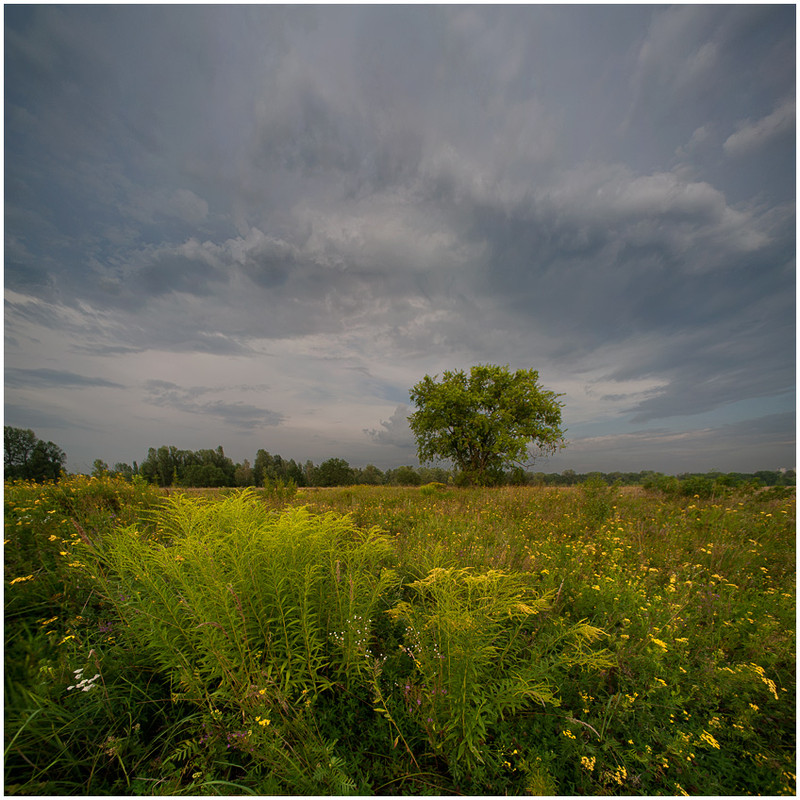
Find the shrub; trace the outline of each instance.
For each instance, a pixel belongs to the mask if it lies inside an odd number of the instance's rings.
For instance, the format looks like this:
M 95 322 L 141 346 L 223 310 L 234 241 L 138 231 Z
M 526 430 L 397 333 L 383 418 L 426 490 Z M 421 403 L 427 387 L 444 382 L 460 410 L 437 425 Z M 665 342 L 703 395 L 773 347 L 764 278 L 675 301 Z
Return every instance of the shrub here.
M 700 498 L 709 498 L 714 492 L 715 484 L 711 479 L 703 476 L 689 476 L 680 481 L 679 488 L 680 495 L 688 497 L 696 496 Z
M 426 734 L 430 747 L 444 758 L 453 776 L 461 781 L 486 761 L 486 740 L 500 719 L 535 704 L 558 705 L 556 671 L 577 666 L 598 668 L 611 665 L 605 654 L 586 647 L 603 635 L 600 630 L 582 622 L 559 631 L 561 646 L 551 648 L 554 642 L 541 634 L 542 616 L 549 608 L 550 595 L 538 595 L 527 586 L 523 577 L 494 570 L 478 574 L 467 569 L 435 568 L 424 578 L 409 585 L 413 593 L 409 601 L 400 602 L 390 614 L 407 625 L 405 651 L 416 669 L 405 681 L 404 697 L 408 712 Z
M 618 490 L 617 485 L 609 486 L 601 476 L 592 476 L 580 485 L 582 500 L 582 513 L 590 525 L 598 526 L 606 521 L 611 515 Z
M 106 594 L 143 648 L 172 680 L 183 698 L 211 706 L 220 701 L 250 710 L 255 702 L 275 691 L 294 700 L 326 690 L 334 680 L 353 681 L 363 672 L 369 654 L 370 630 L 383 593 L 396 578 L 388 566 L 392 548 L 378 530 L 361 531 L 340 515 L 313 516 L 304 508 L 290 509 L 280 514 L 269 512 L 250 489 L 241 493 L 210 503 L 175 496 L 157 516 L 161 542 L 149 543 L 135 526 L 124 530 L 100 555 Z
M 267 498 L 273 501 L 280 506 L 284 505 L 294 498 L 297 493 L 298 489 L 297 483 L 292 479 L 272 478 L 267 476 L 264 481 L 265 494 Z

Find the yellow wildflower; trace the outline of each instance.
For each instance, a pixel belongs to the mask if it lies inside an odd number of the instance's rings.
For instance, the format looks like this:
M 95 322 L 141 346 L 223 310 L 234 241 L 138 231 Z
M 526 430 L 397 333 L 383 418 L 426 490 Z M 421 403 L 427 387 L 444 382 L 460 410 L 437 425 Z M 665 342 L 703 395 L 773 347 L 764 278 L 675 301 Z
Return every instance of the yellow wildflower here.
M 704 730 L 700 735 L 700 740 L 704 742 L 710 746 L 716 749 L 720 749 L 720 745 L 714 736 Z
M 19 583 L 31 580 L 33 579 L 33 575 L 27 575 L 29 576 L 20 577 L 16 578 L 11 581 L 9 585 L 13 585 Z
M 758 665 L 751 663 L 750 665 L 759 676 L 764 684 L 768 687 L 776 700 L 778 699 L 777 688 L 775 682 L 766 677 L 764 669 Z
M 596 757 L 589 758 L 584 755 L 581 759 L 581 764 L 588 772 L 592 772 L 594 769 L 596 761 Z

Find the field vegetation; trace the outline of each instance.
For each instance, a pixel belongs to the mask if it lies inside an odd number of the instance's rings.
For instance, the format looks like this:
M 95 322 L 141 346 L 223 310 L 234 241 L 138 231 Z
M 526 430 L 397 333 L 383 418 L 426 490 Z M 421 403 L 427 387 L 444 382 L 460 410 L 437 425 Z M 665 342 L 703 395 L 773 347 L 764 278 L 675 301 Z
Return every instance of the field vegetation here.
M 443 484 L 309 488 L 273 480 L 266 489 L 168 490 L 106 476 L 66 478 L 57 483 L 14 482 L 5 484 L 5 789 L 7 794 L 335 794 L 790 795 L 796 793 L 795 489 L 721 485 L 689 495 L 660 486 L 621 488 L 596 478 L 571 487 L 459 488 Z

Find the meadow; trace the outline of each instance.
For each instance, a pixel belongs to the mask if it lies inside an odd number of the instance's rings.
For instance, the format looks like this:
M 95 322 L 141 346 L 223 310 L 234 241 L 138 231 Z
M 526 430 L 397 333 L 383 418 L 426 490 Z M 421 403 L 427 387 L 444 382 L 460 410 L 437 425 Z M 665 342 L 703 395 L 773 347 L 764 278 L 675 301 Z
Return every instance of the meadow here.
M 796 583 L 795 490 L 733 488 L 711 497 L 683 497 L 595 482 L 568 488 L 363 487 L 165 492 L 143 483 L 79 476 L 48 484 L 18 482 L 5 484 L 5 794 L 157 794 L 774 795 L 796 794 Z

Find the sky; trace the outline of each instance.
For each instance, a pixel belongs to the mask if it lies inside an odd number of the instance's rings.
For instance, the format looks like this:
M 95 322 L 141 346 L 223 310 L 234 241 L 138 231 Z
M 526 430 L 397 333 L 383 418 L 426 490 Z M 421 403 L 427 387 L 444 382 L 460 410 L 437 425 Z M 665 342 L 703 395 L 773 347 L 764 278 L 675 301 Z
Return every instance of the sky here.
M 535 460 L 534 471 L 751 471 L 795 467 L 796 11 L 794 5 L 228 6 L 26 6 L 5 4 L 4 421 L 63 447 L 70 471 L 90 471 L 94 461 L 141 463 L 150 447 L 217 448 L 240 463 L 262 448 L 300 462 L 338 458 L 383 469 L 417 463 L 408 390 L 425 376 L 487 363 L 537 370 L 542 387 L 561 393 L 568 446 L 555 456 Z

